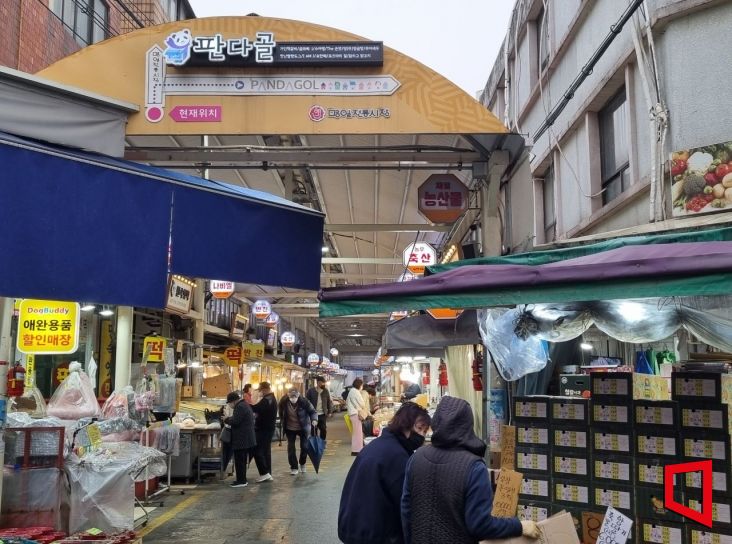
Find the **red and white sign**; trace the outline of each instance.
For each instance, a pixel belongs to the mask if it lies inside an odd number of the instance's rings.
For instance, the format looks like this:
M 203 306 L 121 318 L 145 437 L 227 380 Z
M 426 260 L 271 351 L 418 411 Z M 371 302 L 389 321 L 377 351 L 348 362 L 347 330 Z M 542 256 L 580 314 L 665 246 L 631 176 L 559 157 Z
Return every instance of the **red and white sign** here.
M 426 266 L 434 265 L 437 261 L 435 249 L 429 244 L 425 242 L 411 244 L 404 250 L 403 257 L 403 262 L 410 272 L 414 274 L 423 274 Z
M 263 320 L 269 316 L 272 311 L 271 306 L 269 302 L 265 300 L 257 300 L 253 307 L 253 313 L 257 319 Z
M 279 316 L 276 312 L 272 312 L 266 317 L 265 322 L 265 324 L 267 327 L 272 329 L 276 327 L 279 322 Z
M 169 114 L 172 119 L 177 122 L 214 122 L 218 123 L 222 121 L 222 106 L 195 105 L 177 106 L 172 109 Z
M 289 348 L 293 346 L 295 342 L 296 338 L 293 332 L 287 331 L 288 332 L 284 332 L 281 336 L 281 342 L 284 347 Z
M 418 210 L 428 220 L 435 223 L 451 223 L 458 219 L 468 208 L 469 200 L 469 193 L 467 187 L 453 174 L 432 174 L 418 189 Z
M 312 364 L 316 364 L 320 362 L 320 356 L 317 354 L 313 353 L 308 356 L 307 361 L 308 363 Z
M 235 288 L 235 283 L 230 281 L 216 280 L 210 280 L 210 291 L 214 298 L 221 299 L 226 299 L 230 297 L 234 292 Z

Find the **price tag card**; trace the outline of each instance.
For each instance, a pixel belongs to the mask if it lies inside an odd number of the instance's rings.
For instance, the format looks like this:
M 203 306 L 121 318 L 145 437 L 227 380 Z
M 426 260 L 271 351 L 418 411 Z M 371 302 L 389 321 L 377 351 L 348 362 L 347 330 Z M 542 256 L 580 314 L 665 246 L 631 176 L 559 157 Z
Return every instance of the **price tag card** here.
M 509 469 L 511 470 L 515 468 L 515 461 L 516 431 L 516 427 L 507 425 L 502 427 L 501 440 L 501 463 L 500 465 L 501 469 Z
M 502 469 L 499 476 L 496 492 L 493 503 L 492 515 L 496 517 L 516 517 L 519 495 L 522 484 L 523 474 L 510 470 L 504 470 Z
M 608 507 L 604 519 L 596 544 L 625 544 L 632 535 L 631 531 L 633 522 L 632 520 L 612 507 Z

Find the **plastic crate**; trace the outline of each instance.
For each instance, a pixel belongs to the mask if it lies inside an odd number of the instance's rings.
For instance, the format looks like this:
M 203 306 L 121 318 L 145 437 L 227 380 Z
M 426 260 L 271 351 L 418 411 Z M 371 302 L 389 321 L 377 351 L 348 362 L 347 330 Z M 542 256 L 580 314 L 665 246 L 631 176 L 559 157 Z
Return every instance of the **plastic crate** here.
M 24 428 L 6 428 L 4 435 L 5 445 L 5 464 L 20 469 L 43 468 L 62 468 L 64 457 L 64 437 L 65 429 L 61 427 L 28 427 Z

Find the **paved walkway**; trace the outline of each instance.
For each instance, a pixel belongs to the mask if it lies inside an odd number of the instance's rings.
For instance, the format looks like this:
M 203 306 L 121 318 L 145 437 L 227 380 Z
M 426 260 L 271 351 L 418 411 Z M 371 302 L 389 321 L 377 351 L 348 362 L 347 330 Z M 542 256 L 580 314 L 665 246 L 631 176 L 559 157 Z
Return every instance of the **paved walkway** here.
M 341 490 L 348 470 L 354 458 L 350 456 L 350 438 L 341 414 L 335 414 L 328 422 L 327 448 L 319 472 L 316 476 L 311 464 L 307 464 L 308 473 L 295 476 L 289 474 L 285 440 L 280 447 L 276 441 L 272 447 L 274 481 L 256 484 L 257 472 L 253 461 L 248 471 L 249 487 L 235 489 L 229 488 L 232 477 L 223 482 L 211 480 L 193 489 L 186 489 L 184 496 L 174 490 L 163 496 L 165 507 L 154 510 L 147 526 L 140 529 L 145 544 L 177 544 L 182 542 L 208 544 L 335 544 L 339 542 L 337 535 L 337 516 Z

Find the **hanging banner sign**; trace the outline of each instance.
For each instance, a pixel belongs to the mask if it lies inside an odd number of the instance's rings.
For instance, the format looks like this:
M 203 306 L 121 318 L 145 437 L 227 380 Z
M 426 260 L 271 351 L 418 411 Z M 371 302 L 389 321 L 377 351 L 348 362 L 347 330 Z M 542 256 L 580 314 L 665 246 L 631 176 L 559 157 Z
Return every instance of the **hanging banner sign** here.
M 243 345 L 243 356 L 246 358 L 264 358 L 264 342 L 245 342 Z
M 24 299 L 20 304 L 18 324 L 17 345 L 18 351 L 28 354 L 65 354 L 74 353 L 78 350 L 80 315 L 78 303 L 28 299 Z
M 171 312 L 185 314 L 189 312 L 191 308 L 193 296 L 193 282 L 171 275 L 169 283 L 168 295 L 165 309 Z
M 244 339 L 249 322 L 249 317 L 236 313 L 232 313 L 231 318 L 231 336 L 238 339 Z
M 266 319 L 270 315 L 272 311 L 271 305 L 268 301 L 264 300 L 257 300 L 253 307 L 253 312 L 256 318 L 262 320 Z
M 408 245 L 403 254 L 403 262 L 410 272 L 414 274 L 423 274 L 426 266 L 434 265 L 437 261 L 435 249 L 429 244 L 425 242 L 419 242 Z
M 209 289 L 214 298 L 221 299 L 227 299 L 234 293 L 235 289 L 235 283 L 230 281 L 215 280 L 211 280 Z
M 289 348 L 293 346 L 295 342 L 296 338 L 294 334 L 292 332 L 286 331 L 288 332 L 284 332 L 281 336 L 281 343 L 282 343 L 284 347 Z
M 276 312 L 272 312 L 266 317 L 265 321 L 265 325 L 269 328 L 275 328 L 279 322 L 279 316 Z
M 106 399 L 112 394 L 112 360 L 114 348 L 114 330 L 112 320 L 103 320 L 100 325 L 99 369 L 98 374 L 99 394 L 99 398 Z
M 469 201 L 469 193 L 467 188 L 454 174 L 432 174 L 418 189 L 418 210 L 425 218 L 434 223 L 451 223 L 455 221 L 467 210 Z
M 238 367 L 242 363 L 244 354 L 244 350 L 239 346 L 231 346 L 224 351 L 223 357 L 227 364 L 232 367 Z
M 166 346 L 166 340 L 159 336 L 148 336 L 144 338 L 143 345 L 143 353 L 147 355 L 147 363 L 158 363 L 164 361 L 164 349 Z

